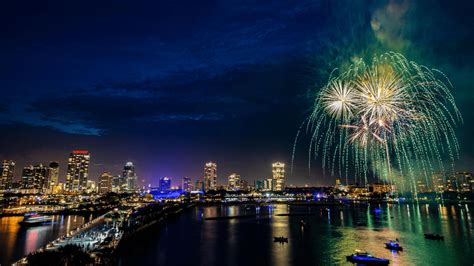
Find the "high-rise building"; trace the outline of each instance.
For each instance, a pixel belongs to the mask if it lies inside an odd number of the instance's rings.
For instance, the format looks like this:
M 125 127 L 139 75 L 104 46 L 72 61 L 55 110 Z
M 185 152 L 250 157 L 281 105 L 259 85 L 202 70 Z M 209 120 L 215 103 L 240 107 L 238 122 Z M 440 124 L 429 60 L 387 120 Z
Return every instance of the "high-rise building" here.
M 10 160 L 4 160 L 1 165 L 0 168 L 0 175 L 1 173 L 0 180 L 0 190 L 7 190 L 12 188 L 14 170 L 15 166 L 14 162 Z
M 24 167 L 22 173 L 22 181 L 21 188 L 29 190 L 28 193 L 37 193 L 42 191 L 46 189 L 47 184 L 48 172 L 48 168 L 41 164 L 33 166 L 32 165 Z
M 137 188 L 137 175 L 136 175 L 134 166 L 132 162 L 127 162 L 124 167 L 122 178 L 124 178 L 124 182 L 126 183 L 126 190 L 129 191 L 135 191 Z
M 263 190 L 266 191 L 272 191 L 274 188 L 274 183 L 272 178 L 269 178 L 264 180 Z
M 68 162 L 68 169 L 66 177 L 66 190 L 74 192 L 79 192 L 87 189 L 87 184 L 89 168 L 90 157 L 90 153 L 88 151 L 80 150 L 74 150 L 70 155 Z
M 112 180 L 112 191 L 118 193 L 126 191 L 127 187 L 127 183 L 125 178 L 124 178 L 120 175 L 116 175 L 118 176 L 114 176 Z
M 272 169 L 274 185 L 274 190 L 277 191 L 283 191 L 285 188 L 285 164 L 280 162 L 276 162 L 272 164 Z
M 99 177 L 99 182 L 98 187 L 99 193 L 104 194 L 102 193 L 107 193 L 112 191 L 112 187 L 113 177 L 109 172 L 103 172 Z
M 217 185 L 217 164 L 213 162 L 209 162 L 205 164 L 204 173 L 205 190 L 206 192 L 210 190 L 215 190 Z
M 57 186 L 59 181 L 59 164 L 60 163 L 52 161 L 54 162 L 50 162 L 48 170 L 47 179 L 46 188 L 48 192 L 52 192 L 55 186 Z
M 204 191 L 205 189 L 205 184 L 203 183 L 206 183 L 202 180 L 196 180 L 195 185 L 195 189 L 198 191 Z
M 183 177 L 182 182 L 182 190 L 188 192 L 190 192 L 192 189 L 191 179 L 188 177 Z
M 34 173 L 33 188 L 39 190 L 37 191 L 42 191 L 46 189 L 47 185 L 48 171 L 48 167 L 42 164 L 39 164 L 34 166 Z
M 256 191 L 262 191 L 264 188 L 264 181 L 260 180 L 255 180 L 254 185 Z
M 159 186 L 161 191 L 169 191 L 171 188 L 171 179 L 167 177 L 162 177 L 160 180 Z
M 241 179 L 238 182 L 238 189 L 244 191 L 248 191 L 249 189 L 249 185 L 247 180 Z
M 24 189 L 33 189 L 34 177 L 34 168 L 31 164 L 30 166 L 26 166 L 23 168 L 21 182 L 21 188 Z
M 233 173 L 228 178 L 228 185 L 227 190 L 234 191 L 236 191 L 240 189 L 240 175 Z

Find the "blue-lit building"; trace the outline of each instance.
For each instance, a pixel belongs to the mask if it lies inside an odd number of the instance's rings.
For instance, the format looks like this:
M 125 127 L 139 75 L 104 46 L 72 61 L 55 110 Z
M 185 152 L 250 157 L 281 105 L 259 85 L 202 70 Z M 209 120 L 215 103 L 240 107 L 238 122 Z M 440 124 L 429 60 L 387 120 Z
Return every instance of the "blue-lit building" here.
M 165 177 L 161 177 L 159 183 L 159 187 L 161 191 L 169 191 L 171 188 L 171 178 Z

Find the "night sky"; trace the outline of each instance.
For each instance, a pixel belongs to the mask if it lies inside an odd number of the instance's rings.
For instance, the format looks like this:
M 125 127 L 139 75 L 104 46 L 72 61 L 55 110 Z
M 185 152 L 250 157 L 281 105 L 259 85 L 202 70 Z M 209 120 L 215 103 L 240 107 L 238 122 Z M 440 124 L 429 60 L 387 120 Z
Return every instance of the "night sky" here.
M 176 180 L 186 175 L 194 179 L 202 177 L 204 162 L 213 160 L 218 163 L 219 183 L 223 184 L 230 173 L 236 172 L 249 181 L 271 176 L 271 163 L 278 160 L 290 164 L 294 138 L 299 126 L 311 110 L 315 93 L 327 80 L 332 69 L 340 67 L 358 57 L 368 58 L 386 51 L 402 52 L 408 59 L 443 71 L 450 78 L 464 121 L 457 129 L 462 148 L 458 169 L 474 171 L 474 116 L 473 107 L 474 45 L 474 7 L 471 1 L 313 1 L 194 1 L 4 1 L 0 7 L 0 89 L 0 159 L 11 159 L 17 162 L 16 180 L 25 165 L 56 160 L 61 163 L 61 179 L 64 180 L 68 153 L 75 148 L 91 150 L 91 178 L 95 179 L 104 170 L 118 175 L 126 161 L 134 161 L 139 177 L 149 183 L 156 184 L 159 177 L 168 176 Z M 333 184 L 334 178 L 323 174 L 318 158 L 308 167 L 308 141 L 304 137 L 297 145 L 294 173 L 288 174 L 290 184 Z

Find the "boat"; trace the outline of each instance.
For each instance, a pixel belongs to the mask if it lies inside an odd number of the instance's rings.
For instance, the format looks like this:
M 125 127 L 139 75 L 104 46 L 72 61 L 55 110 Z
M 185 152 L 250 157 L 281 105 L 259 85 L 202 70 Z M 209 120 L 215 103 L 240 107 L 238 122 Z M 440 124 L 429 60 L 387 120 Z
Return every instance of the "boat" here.
M 392 250 L 399 251 L 403 251 L 403 247 L 397 242 L 399 241 L 390 240 L 389 242 L 385 243 L 386 248 Z
M 435 240 L 444 240 L 444 236 L 437 234 L 425 233 L 424 236 L 426 239 Z
M 371 255 L 367 252 L 355 251 L 352 255 L 346 256 L 347 261 L 354 263 L 365 265 L 386 265 L 390 264 L 388 259 L 375 257 Z
M 367 223 L 365 222 L 357 222 L 357 226 L 367 226 Z
M 277 242 L 282 244 L 284 243 L 288 243 L 288 238 L 286 237 L 280 236 L 282 237 L 274 237 L 274 242 Z
M 24 219 L 20 222 L 18 222 L 22 225 L 27 226 L 35 226 L 39 225 L 48 224 L 52 222 L 52 217 L 38 214 L 39 213 L 28 213 L 24 215 Z

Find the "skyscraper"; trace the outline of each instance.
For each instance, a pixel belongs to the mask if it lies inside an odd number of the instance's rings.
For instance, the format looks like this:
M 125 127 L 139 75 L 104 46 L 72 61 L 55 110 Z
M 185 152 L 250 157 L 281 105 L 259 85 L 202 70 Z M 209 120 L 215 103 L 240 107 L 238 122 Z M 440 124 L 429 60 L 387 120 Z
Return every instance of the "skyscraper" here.
M 228 187 L 227 189 L 231 191 L 236 191 L 240 189 L 240 175 L 233 173 L 228 178 Z
M 214 190 L 216 189 L 217 181 L 217 164 L 213 162 L 209 162 L 205 164 L 204 173 L 205 191 Z
M 160 180 L 159 186 L 161 191 L 169 191 L 171 188 L 171 179 L 167 177 L 162 177 Z
M 98 187 L 99 193 L 107 193 L 112 191 L 112 186 L 113 176 L 108 172 L 103 172 L 99 177 L 99 182 Z
M 37 165 L 33 166 L 32 165 L 24 167 L 22 173 L 22 179 L 21 188 L 29 190 L 28 193 L 37 193 L 42 191 L 46 189 L 47 184 L 48 172 L 48 168 L 42 164 Z
M 66 177 L 66 188 L 68 191 L 77 192 L 85 190 L 87 188 L 88 172 L 89 170 L 90 154 L 88 151 L 82 150 L 74 150 L 70 155 L 68 162 L 68 169 Z
M 26 166 L 24 167 L 22 172 L 21 187 L 23 189 L 33 189 L 34 177 L 34 168 L 31 164 L 30 166 Z
M 274 184 L 273 184 L 275 192 L 276 191 L 283 191 L 285 188 L 285 164 L 280 162 L 276 162 L 272 164 L 272 171 Z
M 0 175 L 1 173 L 0 180 L 0 190 L 5 190 L 10 189 L 12 188 L 13 176 L 15 165 L 14 161 L 8 160 L 4 160 L 2 163 L 0 170 Z
M 192 187 L 191 180 L 189 177 L 183 177 L 182 182 L 182 190 L 188 192 L 189 192 L 193 189 L 190 188 Z
M 129 191 L 135 191 L 137 187 L 137 176 L 135 172 L 134 166 L 132 162 L 127 162 L 124 167 L 122 178 L 124 178 L 126 183 L 126 189 Z
M 46 189 L 50 192 L 52 192 L 54 187 L 57 185 L 58 185 L 59 177 L 59 163 L 57 162 L 50 162 L 48 170 L 47 179 Z

